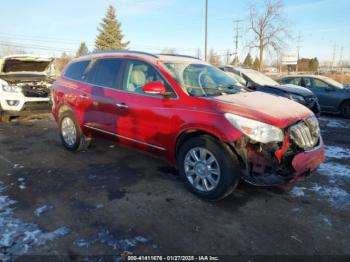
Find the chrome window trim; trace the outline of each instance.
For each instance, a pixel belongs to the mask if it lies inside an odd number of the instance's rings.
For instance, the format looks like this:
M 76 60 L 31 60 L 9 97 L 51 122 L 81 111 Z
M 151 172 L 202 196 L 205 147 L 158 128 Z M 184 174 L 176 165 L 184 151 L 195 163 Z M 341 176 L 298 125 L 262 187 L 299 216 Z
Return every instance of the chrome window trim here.
M 124 136 L 114 133 L 104 130 L 99 128 L 93 127 L 89 125 L 84 124 L 85 127 L 88 128 L 101 132 L 124 139 L 130 141 L 134 142 L 151 147 L 162 151 L 166 151 L 166 149 L 165 148 L 154 145 L 144 142 L 134 139 Z

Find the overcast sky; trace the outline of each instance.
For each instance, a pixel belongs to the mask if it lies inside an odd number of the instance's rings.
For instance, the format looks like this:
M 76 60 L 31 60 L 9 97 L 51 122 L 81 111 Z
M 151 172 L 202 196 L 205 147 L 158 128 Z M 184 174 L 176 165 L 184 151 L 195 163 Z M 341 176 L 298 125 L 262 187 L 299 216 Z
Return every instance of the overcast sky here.
M 64 51 L 73 52 L 78 48 L 80 41 L 86 41 L 89 47 L 93 48 L 98 26 L 105 14 L 107 6 L 111 3 L 115 5 L 117 12 L 117 17 L 122 23 L 122 28 L 126 40 L 131 42 L 130 49 L 152 52 L 159 52 L 165 48 L 174 48 L 183 53 L 195 55 L 197 48 L 204 49 L 204 6 L 205 0 L 63 0 L 57 1 L 37 0 L 33 1 L 17 0 L 1 0 L 0 31 L 0 44 L 9 43 L 20 46 L 27 46 L 26 51 L 51 55 L 59 55 Z M 343 47 L 343 60 L 350 60 L 350 0 L 284 0 L 285 12 L 291 32 L 296 38 L 288 41 L 289 47 L 286 52 L 294 54 L 297 46 L 296 37 L 300 31 L 302 38 L 301 57 L 317 57 L 321 60 L 332 60 L 334 47 L 336 43 L 336 60 L 339 60 L 341 47 Z M 244 20 L 241 24 L 241 35 L 239 53 L 242 60 L 249 49 L 245 47 L 249 39 L 246 28 L 248 0 L 209 0 L 209 48 L 213 48 L 220 54 L 224 55 L 227 49 L 234 50 L 234 20 L 238 18 Z

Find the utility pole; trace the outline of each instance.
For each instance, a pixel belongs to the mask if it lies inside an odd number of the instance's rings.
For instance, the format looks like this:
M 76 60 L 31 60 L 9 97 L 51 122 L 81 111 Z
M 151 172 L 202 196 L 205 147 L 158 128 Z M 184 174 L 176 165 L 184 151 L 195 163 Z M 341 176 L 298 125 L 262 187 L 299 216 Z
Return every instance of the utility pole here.
M 341 82 L 343 85 L 344 81 L 343 66 L 343 52 L 344 50 L 343 45 L 340 50 L 340 57 L 339 59 L 338 66 L 340 66 L 341 78 Z
M 235 21 L 234 19 L 235 25 L 235 47 L 234 56 L 235 66 L 238 66 L 238 50 L 239 38 L 242 37 L 238 34 L 240 34 L 240 30 L 239 23 L 243 21 L 242 20 L 236 19 Z
M 298 67 L 298 63 L 300 59 L 300 55 L 301 41 L 302 43 L 301 39 L 301 35 L 299 31 L 297 43 L 297 62 L 296 67 L 296 71 L 297 73 L 299 69 Z
M 203 60 L 207 61 L 207 45 L 208 29 L 208 0 L 205 0 L 205 49 L 204 53 L 205 53 L 204 55 L 205 59 Z
M 333 71 L 333 69 L 336 57 L 336 54 L 337 46 L 335 42 L 333 49 L 333 53 L 331 67 L 331 71 Z

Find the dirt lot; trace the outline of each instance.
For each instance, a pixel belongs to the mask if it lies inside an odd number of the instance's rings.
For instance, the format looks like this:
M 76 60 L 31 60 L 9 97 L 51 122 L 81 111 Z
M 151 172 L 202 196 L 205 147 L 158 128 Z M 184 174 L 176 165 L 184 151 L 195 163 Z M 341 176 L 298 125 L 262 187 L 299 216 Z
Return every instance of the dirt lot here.
M 162 161 L 132 150 L 119 147 L 108 141 L 96 140 L 87 152 L 73 154 L 65 150 L 60 144 L 55 123 L 48 116 L 40 120 L 22 120 L 6 124 L 0 122 L 0 260 L 10 259 L 15 255 L 29 254 L 42 255 L 65 255 L 73 259 L 81 255 L 116 255 L 125 250 L 138 254 L 192 254 L 231 255 L 350 255 L 350 121 L 330 116 L 323 116 L 320 121 L 326 146 L 327 160 L 312 176 L 296 185 L 283 188 L 258 188 L 241 182 L 233 195 L 218 203 L 205 202 L 188 192 L 183 186 L 175 170 Z

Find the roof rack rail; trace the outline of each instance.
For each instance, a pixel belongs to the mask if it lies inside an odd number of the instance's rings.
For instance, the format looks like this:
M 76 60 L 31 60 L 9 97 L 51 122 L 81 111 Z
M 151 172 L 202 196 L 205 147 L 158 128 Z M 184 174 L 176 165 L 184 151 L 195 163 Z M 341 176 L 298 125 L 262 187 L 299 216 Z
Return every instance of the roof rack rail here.
M 97 54 L 110 53 L 121 53 L 138 54 L 150 56 L 156 58 L 158 58 L 158 56 L 150 53 L 140 51 L 126 50 L 98 50 L 100 51 L 96 51 L 83 54 L 80 56 L 85 56 Z
M 187 55 L 173 54 L 168 54 L 162 53 L 164 54 L 157 54 L 159 55 L 174 56 L 186 58 L 190 58 L 198 60 L 201 60 L 197 57 Z

